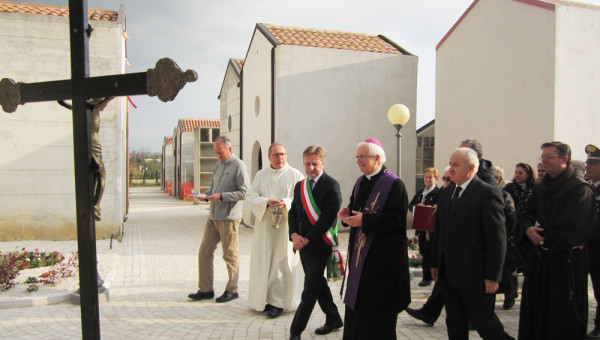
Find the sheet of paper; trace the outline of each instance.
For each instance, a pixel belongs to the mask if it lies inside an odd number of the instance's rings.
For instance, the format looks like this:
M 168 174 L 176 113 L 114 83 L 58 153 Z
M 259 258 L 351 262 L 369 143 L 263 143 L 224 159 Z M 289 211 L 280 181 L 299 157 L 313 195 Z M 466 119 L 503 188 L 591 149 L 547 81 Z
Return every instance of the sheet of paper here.
M 193 190 L 190 191 L 191 194 L 186 196 L 189 197 L 193 197 L 201 199 L 205 199 L 207 196 L 207 195 L 202 193 L 198 193 Z

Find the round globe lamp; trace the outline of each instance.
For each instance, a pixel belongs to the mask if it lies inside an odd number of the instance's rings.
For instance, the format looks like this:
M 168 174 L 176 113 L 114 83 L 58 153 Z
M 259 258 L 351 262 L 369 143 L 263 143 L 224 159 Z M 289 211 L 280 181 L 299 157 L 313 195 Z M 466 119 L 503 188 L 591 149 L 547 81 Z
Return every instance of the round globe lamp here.
M 410 111 L 406 105 L 400 104 L 393 104 L 389 109 L 387 115 L 389 122 L 396 128 L 397 148 L 397 174 L 400 178 L 401 174 L 401 169 L 400 165 L 401 155 L 401 139 L 402 135 L 399 130 L 407 123 L 410 118 Z

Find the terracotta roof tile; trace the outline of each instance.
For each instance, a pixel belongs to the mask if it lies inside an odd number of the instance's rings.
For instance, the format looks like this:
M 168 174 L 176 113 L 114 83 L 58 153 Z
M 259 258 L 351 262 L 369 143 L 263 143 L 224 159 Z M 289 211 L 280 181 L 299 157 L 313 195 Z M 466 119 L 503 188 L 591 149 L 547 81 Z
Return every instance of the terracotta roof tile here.
M 179 125 L 181 128 L 181 132 L 193 132 L 195 128 L 199 127 L 212 128 L 220 128 L 220 119 L 200 119 L 184 118 L 179 120 Z
M 243 67 L 245 60 L 244 58 L 234 58 L 234 60 L 236 63 L 239 69 L 242 70 L 243 68 Z
M 18 2 L 4 1 L 0 1 L 0 12 L 26 13 L 33 14 L 42 14 L 46 15 L 68 17 L 69 15 L 69 11 L 68 7 L 59 7 L 55 6 L 34 4 Z M 105 21 L 112 21 L 116 22 L 118 17 L 118 13 L 119 12 L 101 9 L 88 9 L 88 20 Z
M 354 33 L 350 32 L 304 28 L 283 26 L 268 24 L 263 24 L 276 39 L 283 45 L 289 45 L 313 47 L 340 49 L 381 53 L 396 54 L 403 54 L 398 48 L 378 35 L 370 35 L 362 33 Z
M 165 145 L 172 145 L 173 141 L 173 138 L 170 136 L 166 136 L 165 135 L 164 140 Z

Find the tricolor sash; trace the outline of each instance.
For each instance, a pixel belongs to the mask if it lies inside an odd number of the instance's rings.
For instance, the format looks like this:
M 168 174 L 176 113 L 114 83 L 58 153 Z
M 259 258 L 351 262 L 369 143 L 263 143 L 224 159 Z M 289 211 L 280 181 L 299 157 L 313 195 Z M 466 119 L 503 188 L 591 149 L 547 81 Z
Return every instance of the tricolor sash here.
M 353 310 L 355 308 L 359 285 L 363 267 L 373 239 L 373 234 L 366 234 L 362 232 L 362 227 L 357 227 L 356 230 L 352 254 L 348 266 L 348 281 L 344 303 Z M 376 182 L 361 212 L 364 214 L 380 213 L 386 203 L 392 184 L 398 177 L 390 171 L 386 169 Z M 354 188 L 353 195 L 355 202 L 359 191 L 360 185 L 364 176 L 360 176 L 357 181 Z M 353 209 L 357 211 L 361 208 L 354 206 Z
M 332 247 L 332 251 L 331 255 L 327 261 L 327 277 L 329 281 L 336 281 L 341 279 L 345 273 L 344 271 L 343 260 L 338 248 L 339 242 L 337 234 L 338 228 L 337 217 L 336 221 L 322 237 L 326 244 Z M 315 225 L 321 214 L 320 210 L 317 206 L 313 198 L 311 189 L 308 181 L 305 179 L 301 181 L 301 200 L 305 211 L 311 224 Z

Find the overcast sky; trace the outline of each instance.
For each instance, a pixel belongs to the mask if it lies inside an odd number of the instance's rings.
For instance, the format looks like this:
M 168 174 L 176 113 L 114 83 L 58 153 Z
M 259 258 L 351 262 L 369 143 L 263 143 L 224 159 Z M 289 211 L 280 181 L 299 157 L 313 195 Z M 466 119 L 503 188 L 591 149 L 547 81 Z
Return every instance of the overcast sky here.
M 384 35 L 418 57 L 418 84 L 417 113 L 411 113 L 411 119 L 417 119 L 417 128 L 434 119 L 435 103 L 435 48 L 437 44 L 471 4 L 472 0 L 309 0 L 300 1 L 278 0 L 178 0 L 170 1 L 148 0 L 88 0 L 88 7 L 119 11 L 119 5 L 125 5 L 128 40 L 127 45 L 127 57 L 131 65 L 126 72 L 142 72 L 154 67 L 156 61 L 163 57 L 170 57 L 183 69 L 195 69 L 199 78 L 195 83 L 188 83 L 173 102 L 163 103 L 155 97 L 139 96 L 131 97 L 138 109 L 130 108 L 130 151 L 161 151 L 164 136 L 171 136 L 179 118 L 219 118 L 219 94 L 229 58 L 244 58 L 248 48 L 256 23 L 268 23 L 280 25 Z M 26 2 L 68 7 L 68 0 L 32 0 Z M 600 4 L 600 0 L 584 0 L 588 3 Z

